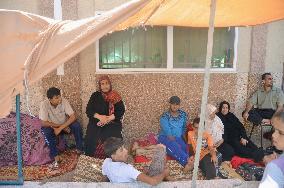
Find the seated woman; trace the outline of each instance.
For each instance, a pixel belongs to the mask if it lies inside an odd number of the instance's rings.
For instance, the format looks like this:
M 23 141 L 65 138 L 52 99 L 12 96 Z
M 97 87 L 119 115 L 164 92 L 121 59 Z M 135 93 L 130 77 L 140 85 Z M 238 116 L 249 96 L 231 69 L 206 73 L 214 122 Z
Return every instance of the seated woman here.
M 193 168 L 193 156 L 190 156 L 189 152 L 187 150 L 187 145 L 183 137 L 184 135 L 185 137 L 187 118 L 187 113 L 180 109 L 180 98 L 176 96 L 172 96 L 169 101 L 169 110 L 163 113 L 163 114 L 160 119 L 160 123 L 161 129 L 160 134 L 159 132 L 158 142 L 166 146 L 166 153 L 175 159 L 183 166 L 184 166 L 184 172 L 187 172 Z
M 120 95 L 116 91 L 112 90 L 111 82 L 108 76 L 101 76 L 98 82 L 99 86 L 99 90 L 93 93 L 89 100 L 88 105 L 87 103 L 86 113 L 89 119 L 89 122 L 87 128 L 85 140 L 85 154 L 89 156 L 93 156 L 99 141 L 104 142 L 107 138 L 111 137 L 115 137 L 122 138 L 122 133 L 121 135 L 122 128 L 122 124 L 121 120 L 123 116 L 125 111 L 125 107 Z
M 211 136 L 208 132 L 204 131 L 203 133 L 202 140 L 202 144 L 201 148 L 200 157 L 199 168 L 201 169 L 205 176 L 207 180 L 216 178 L 216 170 L 215 166 L 219 165 L 218 164 L 218 161 L 216 156 L 216 152 L 214 147 L 213 140 Z M 197 141 L 198 135 L 198 129 L 200 121 L 200 119 L 196 117 L 193 121 L 193 127 L 192 125 L 193 130 L 189 131 L 188 134 L 188 144 L 191 144 L 194 152 L 196 152 Z
M 231 160 L 234 155 L 234 151 L 232 147 L 228 144 L 224 142 L 224 137 L 223 139 L 224 133 L 224 126 L 220 118 L 215 114 L 217 109 L 216 107 L 210 104 L 207 104 L 206 117 L 206 125 L 205 130 L 210 133 L 213 139 L 214 145 L 218 152 L 219 151 L 222 155 L 222 160 L 225 161 L 231 161 Z
M 226 101 L 224 101 L 220 103 L 219 107 L 219 111 L 217 115 L 222 121 L 224 125 L 224 141 L 229 144 L 233 147 L 236 154 L 241 157 L 248 158 L 252 158 L 255 162 L 259 162 L 263 160 L 264 155 L 264 151 L 260 148 L 259 148 L 247 137 L 245 129 L 242 124 L 239 120 L 234 114 L 230 112 L 230 104 Z

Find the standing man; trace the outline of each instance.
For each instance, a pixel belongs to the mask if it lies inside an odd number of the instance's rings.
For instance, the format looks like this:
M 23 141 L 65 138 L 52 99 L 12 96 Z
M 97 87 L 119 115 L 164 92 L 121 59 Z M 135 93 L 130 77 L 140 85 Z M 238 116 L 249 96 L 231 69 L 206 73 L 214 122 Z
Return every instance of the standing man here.
M 160 124 L 161 128 L 158 139 L 159 143 L 160 143 L 166 146 L 166 150 L 168 155 L 169 155 L 175 159 L 182 165 L 184 166 L 184 172 L 187 172 L 193 168 L 193 156 L 189 154 L 186 142 L 185 143 L 184 137 L 186 133 L 187 116 L 186 112 L 180 109 L 180 98 L 177 96 L 172 96 L 169 100 L 169 110 L 163 113 L 160 119 Z
M 71 106 L 67 100 L 61 96 L 60 90 L 54 87 L 50 87 L 47 92 L 47 100 L 43 101 L 40 106 L 39 118 L 42 123 L 42 131 L 45 137 L 47 144 L 50 149 L 50 153 L 51 157 L 55 159 L 54 167 L 57 168 L 59 160 L 59 154 L 58 150 L 56 146 L 57 144 L 57 140 L 56 138 L 59 134 L 72 132 L 74 135 L 76 143 L 76 147 L 79 152 L 83 151 L 83 146 L 82 129 L 80 125 L 76 120 L 75 114 Z
M 252 96 L 248 101 L 246 107 L 245 111 L 243 113 L 243 118 L 257 125 L 262 124 L 271 124 L 270 120 L 275 112 L 283 109 L 284 99 L 284 95 L 281 89 L 273 86 L 273 79 L 271 73 L 264 73 L 262 76 L 262 87 L 259 88 Z

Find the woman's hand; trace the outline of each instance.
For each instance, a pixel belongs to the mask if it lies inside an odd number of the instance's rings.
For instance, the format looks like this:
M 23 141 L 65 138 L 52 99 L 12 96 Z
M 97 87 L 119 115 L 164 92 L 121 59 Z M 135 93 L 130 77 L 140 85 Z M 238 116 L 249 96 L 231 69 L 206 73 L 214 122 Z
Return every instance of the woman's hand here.
M 212 155 L 211 158 L 211 162 L 213 162 L 216 167 L 218 165 L 218 161 L 216 155 Z
M 241 137 L 240 143 L 245 146 L 246 146 L 246 145 L 248 142 L 246 139 L 242 138 Z
M 107 116 L 107 118 L 108 122 L 113 121 L 115 118 L 114 114 L 109 115 L 111 116 Z
M 94 117 L 99 120 L 100 120 L 101 124 L 107 124 L 108 122 L 108 116 L 104 115 L 102 115 L 95 113 Z

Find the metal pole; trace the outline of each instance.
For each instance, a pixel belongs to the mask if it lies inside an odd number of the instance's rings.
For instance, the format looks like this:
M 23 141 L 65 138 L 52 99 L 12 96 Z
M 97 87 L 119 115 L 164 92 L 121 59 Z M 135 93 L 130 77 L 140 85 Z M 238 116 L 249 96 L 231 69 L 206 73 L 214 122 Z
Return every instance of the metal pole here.
M 195 155 L 194 168 L 192 182 L 192 188 L 196 188 L 196 184 L 197 176 L 198 169 L 200 156 L 201 146 L 202 137 L 204 130 L 205 114 L 206 106 L 208 98 L 208 94 L 210 77 L 210 73 L 211 61 L 213 45 L 214 22 L 216 6 L 216 1 L 218 0 L 211 0 L 210 11 L 209 27 L 208 34 L 207 51 L 206 58 L 206 62 L 204 78 L 203 92 L 202 99 L 201 110 L 200 121 L 200 125 L 198 131 L 197 147 L 196 150 Z
M 16 97 L 16 122 L 17 140 L 17 144 L 18 168 L 18 180 L 14 181 L 2 181 L 1 180 L 0 185 L 23 185 L 24 181 L 22 167 L 22 154 L 21 139 L 21 135 L 20 118 L 20 95 L 19 93 Z
M 18 181 L 22 183 L 20 184 L 23 184 L 23 179 L 22 162 L 22 153 L 21 140 L 21 136 L 20 115 L 20 95 L 19 93 L 16 97 L 16 119 L 17 135 L 17 145 L 18 161 Z

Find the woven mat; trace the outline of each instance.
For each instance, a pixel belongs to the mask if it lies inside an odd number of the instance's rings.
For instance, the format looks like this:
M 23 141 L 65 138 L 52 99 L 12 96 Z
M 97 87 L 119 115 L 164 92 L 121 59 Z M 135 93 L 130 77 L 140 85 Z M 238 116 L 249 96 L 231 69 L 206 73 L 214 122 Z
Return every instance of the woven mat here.
M 75 170 L 73 178 L 73 181 L 82 182 L 101 182 L 106 181 L 105 177 L 102 174 L 101 170 L 104 159 L 98 159 L 90 157 L 83 155 L 81 155 L 79 159 L 78 164 Z M 166 163 L 170 169 L 170 174 L 176 181 L 183 180 L 191 180 L 192 178 L 192 172 L 191 172 L 184 174 L 182 171 L 183 167 L 176 161 L 174 160 L 170 160 Z M 148 167 L 150 163 L 134 163 L 134 167 L 140 171 L 143 171 L 144 167 Z M 202 173 L 199 169 L 198 175 L 198 179 L 203 180 L 205 176 L 202 176 Z
M 58 176 L 71 171 L 76 167 L 78 160 L 79 157 L 77 153 L 73 150 L 68 150 L 61 154 L 60 155 L 60 156 L 63 160 L 60 164 L 59 168 L 55 170 L 51 169 L 50 164 L 43 165 L 37 166 L 27 166 L 23 167 L 23 170 L 24 180 L 38 180 L 47 179 L 56 176 Z M 17 179 L 17 166 L 10 166 L 8 167 L 1 167 L 0 170 L 0 180 L 12 180 Z

